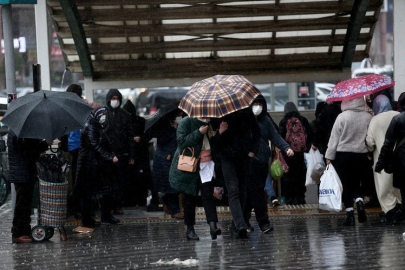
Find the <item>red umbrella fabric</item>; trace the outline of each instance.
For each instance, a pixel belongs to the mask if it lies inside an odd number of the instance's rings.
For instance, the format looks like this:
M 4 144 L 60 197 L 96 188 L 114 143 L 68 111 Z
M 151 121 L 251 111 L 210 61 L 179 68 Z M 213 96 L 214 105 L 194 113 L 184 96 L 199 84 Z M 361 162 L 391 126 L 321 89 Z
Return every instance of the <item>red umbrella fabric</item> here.
M 254 100 L 260 93 L 260 92 L 251 82 L 241 75 L 218 75 L 196 82 L 192 86 L 180 102 L 179 108 L 188 114 L 189 117 L 196 117 L 201 118 L 205 117 L 220 118 L 233 112 L 249 107 Z
M 389 77 L 384 75 L 378 74 L 370 74 L 355 78 L 354 78 L 337 83 L 335 86 L 327 97 L 326 102 L 349 100 L 368 95 L 378 92 L 391 87 L 395 85 L 395 81 Z

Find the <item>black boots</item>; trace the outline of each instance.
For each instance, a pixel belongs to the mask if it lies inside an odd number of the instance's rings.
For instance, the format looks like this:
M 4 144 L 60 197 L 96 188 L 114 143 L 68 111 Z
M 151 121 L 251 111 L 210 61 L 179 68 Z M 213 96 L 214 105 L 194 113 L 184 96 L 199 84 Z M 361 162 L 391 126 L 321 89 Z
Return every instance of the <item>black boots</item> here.
M 355 222 L 354 211 L 353 210 L 346 212 L 346 214 L 347 215 L 346 219 L 344 223 L 344 225 L 349 226 L 355 226 Z
M 221 229 L 217 228 L 216 223 L 215 221 L 210 221 L 212 222 L 209 222 L 210 229 L 210 233 L 212 240 L 218 239 L 217 238 L 217 236 L 222 234 Z
M 361 201 L 356 202 L 358 218 L 359 223 L 363 223 L 367 221 L 367 218 L 364 205 L 363 202 L 364 201 L 359 200 Z
M 117 224 L 120 223 L 120 220 L 116 218 L 110 213 L 104 213 L 103 215 L 102 213 L 101 219 L 101 223 Z
M 199 238 L 196 234 L 194 228 L 194 226 L 192 225 L 187 225 L 186 238 L 189 240 L 199 240 Z

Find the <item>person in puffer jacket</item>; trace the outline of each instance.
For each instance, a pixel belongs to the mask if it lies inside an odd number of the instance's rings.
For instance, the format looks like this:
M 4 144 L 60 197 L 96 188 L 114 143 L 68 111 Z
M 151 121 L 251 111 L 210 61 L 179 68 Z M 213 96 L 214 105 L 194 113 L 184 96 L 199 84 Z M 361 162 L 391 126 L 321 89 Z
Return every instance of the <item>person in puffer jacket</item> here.
M 368 151 L 365 142 L 368 127 L 372 118 L 371 114 L 367 113 L 365 109 L 366 103 L 363 97 L 354 99 L 343 101 L 341 105 L 342 112 L 337 118 L 332 129 L 331 135 L 328 143 L 328 147 L 325 155 L 327 164 L 332 163 L 342 183 L 343 189 L 342 199 L 346 209 L 347 217 L 344 224 L 348 226 L 355 226 L 355 221 L 353 207 L 355 202 L 357 206 L 358 220 L 361 223 L 368 221 L 364 207 L 360 184 L 366 176 L 366 171 L 365 169 L 368 165 Z
M 120 215 L 124 214 L 122 207 L 123 199 L 122 190 L 128 171 L 130 164 L 134 164 L 135 152 L 135 148 L 134 133 L 129 113 L 121 108 L 122 104 L 122 95 L 118 89 L 110 89 L 106 96 L 106 107 L 105 122 L 103 125 L 103 131 L 106 137 L 109 139 L 113 153 L 118 158 L 118 162 L 114 164 L 113 171 L 118 185 L 118 189 L 114 194 L 115 208 L 114 213 Z
M 269 161 L 272 155 L 272 152 L 269 146 L 269 141 L 283 151 L 286 155 L 290 156 L 294 155 L 294 153 L 290 146 L 279 134 L 270 119 L 267 113 L 267 102 L 261 94 L 253 102 L 251 108 L 256 118 L 260 128 L 260 142 L 257 154 L 252 158 L 252 166 L 247 181 L 246 195 L 244 209 L 243 209 L 245 221 L 251 231 L 252 227 L 249 222 L 251 215 L 252 206 L 260 229 L 265 234 L 273 230 L 270 224 L 267 212 L 267 204 L 263 192 L 267 176 L 268 175 Z

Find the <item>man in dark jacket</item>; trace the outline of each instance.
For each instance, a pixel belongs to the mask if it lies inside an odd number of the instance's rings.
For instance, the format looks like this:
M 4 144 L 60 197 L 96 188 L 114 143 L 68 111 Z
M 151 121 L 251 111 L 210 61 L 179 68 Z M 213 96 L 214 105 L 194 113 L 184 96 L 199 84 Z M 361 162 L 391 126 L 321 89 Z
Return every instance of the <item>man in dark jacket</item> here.
M 280 122 L 279 127 L 281 136 L 293 147 L 291 143 L 288 139 L 291 130 L 288 130 L 289 124 L 289 120 L 295 120 L 292 118 L 298 119 L 300 123 L 299 125 L 304 128 L 305 136 L 306 138 L 305 145 L 302 145 L 301 151 L 294 151 L 294 156 L 289 157 L 285 157 L 287 164 L 289 167 L 289 171 L 285 173 L 282 179 L 282 192 L 286 200 L 286 204 L 306 204 L 305 195 L 306 189 L 305 185 L 306 177 L 306 167 L 304 161 L 304 152 L 309 151 L 313 137 L 310 125 L 307 119 L 299 113 L 294 103 L 292 102 L 287 102 L 284 109 L 285 116 Z
M 251 109 L 247 108 L 227 115 L 223 118 L 218 131 L 213 140 L 214 146 L 218 154 L 218 158 L 221 164 L 223 177 L 228 194 L 228 199 L 233 221 L 233 229 L 237 231 L 237 236 L 242 238 L 247 236 L 247 230 L 248 228 L 243 216 L 243 204 L 245 200 L 246 186 L 247 177 L 251 167 L 252 159 L 258 151 L 260 140 L 260 128 Z
M 122 95 L 118 89 L 110 89 L 106 97 L 107 110 L 106 111 L 105 123 L 103 126 L 103 131 L 108 138 L 110 142 L 113 153 L 118 159 L 118 162 L 114 164 L 114 173 L 118 185 L 118 189 L 115 193 L 115 209 L 113 213 L 123 215 L 122 202 L 122 189 L 127 173 L 129 164 L 134 164 L 135 148 L 134 135 L 129 112 L 121 108 L 122 102 Z
M 268 173 L 268 165 L 272 154 L 269 145 L 269 141 L 283 151 L 288 156 L 293 156 L 294 154 L 290 147 L 280 135 L 275 128 L 267 114 L 267 103 L 263 96 L 259 95 L 254 101 L 251 107 L 260 127 L 260 132 L 261 136 L 258 151 L 253 158 L 252 166 L 247 181 L 246 195 L 244 207 L 244 215 L 246 224 L 252 229 L 249 223 L 252 207 L 254 208 L 256 219 L 262 232 L 267 233 L 273 230 L 270 224 L 267 212 L 267 204 L 264 195 L 264 189 L 266 180 Z
M 10 129 L 8 133 L 8 138 L 7 142 L 8 148 L 9 166 L 10 170 L 9 181 L 15 185 L 16 195 L 16 200 L 14 212 L 12 231 L 12 243 L 27 243 L 32 242 L 31 233 L 31 211 L 33 198 L 34 186 L 38 180 L 36 166 L 36 162 L 40 155 L 40 153 L 46 151 L 48 146 L 52 144 L 52 140 L 24 139 L 18 139 L 14 132 Z

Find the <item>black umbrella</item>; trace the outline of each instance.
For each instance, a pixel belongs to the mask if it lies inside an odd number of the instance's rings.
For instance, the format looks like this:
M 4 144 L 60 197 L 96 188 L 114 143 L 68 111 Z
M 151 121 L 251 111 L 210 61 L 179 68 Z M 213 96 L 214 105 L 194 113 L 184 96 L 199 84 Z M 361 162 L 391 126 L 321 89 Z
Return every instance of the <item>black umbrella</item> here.
M 176 110 L 178 110 L 179 101 L 175 101 L 177 102 L 172 102 L 158 109 L 151 117 L 146 120 L 145 127 L 145 132 L 151 128 L 154 125 L 159 122 L 160 119 L 166 115 Z
M 20 138 L 54 139 L 75 130 L 82 129 L 92 109 L 79 97 L 75 93 L 67 92 L 56 92 L 44 90 L 43 90 L 21 97 L 11 102 L 2 122 L 6 125 Z

